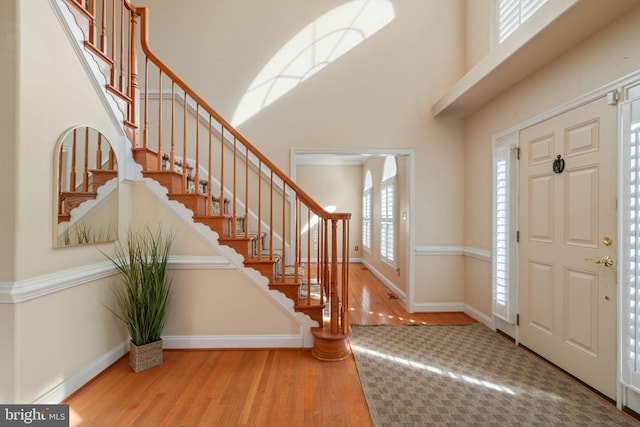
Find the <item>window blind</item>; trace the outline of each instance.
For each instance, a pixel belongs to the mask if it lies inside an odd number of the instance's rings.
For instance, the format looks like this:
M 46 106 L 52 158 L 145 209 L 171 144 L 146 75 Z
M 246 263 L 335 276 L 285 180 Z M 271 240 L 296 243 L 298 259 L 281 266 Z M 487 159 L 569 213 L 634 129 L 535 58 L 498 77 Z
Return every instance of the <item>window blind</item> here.
M 621 308 L 623 323 L 622 328 L 623 360 L 622 373 L 624 382 L 640 389 L 640 282 L 638 276 L 640 265 L 640 172 L 639 168 L 640 160 L 640 99 L 626 103 L 621 106 L 622 118 L 623 183 L 622 188 L 623 197 L 622 207 L 623 211 L 622 226 L 624 233 L 621 253 L 623 300 Z
M 516 205 L 517 195 L 517 151 L 518 135 L 514 133 L 497 140 L 494 146 L 494 162 L 493 191 L 494 195 L 493 282 L 493 314 L 511 324 L 515 323 L 517 307 L 515 284 L 516 280 L 516 267 L 517 257 L 515 253 L 516 249 L 517 215 Z
M 498 43 L 501 43 L 521 25 L 525 21 L 533 15 L 547 0 L 497 0 L 497 33 Z

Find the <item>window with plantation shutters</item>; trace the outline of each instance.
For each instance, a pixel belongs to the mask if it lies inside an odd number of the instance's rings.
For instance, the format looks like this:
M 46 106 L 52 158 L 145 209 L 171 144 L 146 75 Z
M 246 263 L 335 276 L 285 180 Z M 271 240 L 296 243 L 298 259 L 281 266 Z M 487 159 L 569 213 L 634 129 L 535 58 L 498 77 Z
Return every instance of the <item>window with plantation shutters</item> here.
M 364 250 L 371 251 L 372 218 L 372 176 L 370 170 L 366 169 L 362 201 L 362 245 Z
M 515 192 L 517 188 L 517 135 L 514 133 L 500 139 L 494 144 L 494 225 L 493 254 L 493 314 L 511 324 L 515 323 L 515 318 L 517 303 L 515 299 L 515 269 L 512 264 L 516 259 L 515 253 L 516 219 Z
M 521 25 L 525 21 L 531 17 L 547 0 L 496 0 L 496 31 L 498 43 L 501 43 Z
M 621 104 L 622 120 L 622 175 L 623 179 L 622 190 L 622 228 L 623 232 L 621 268 L 622 266 L 621 283 L 623 287 L 623 302 L 621 306 L 623 323 L 622 338 L 623 363 L 622 370 L 623 383 L 640 393 L 640 280 L 638 276 L 640 269 L 640 120 L 640 99 Z
M 392 265 L 394 264 L 395 258 L 395 191 L 397 170 L 395 157 L 390 156 L 385 159 L 381 188 L 381 212 L 380 253 L 382 260 Z

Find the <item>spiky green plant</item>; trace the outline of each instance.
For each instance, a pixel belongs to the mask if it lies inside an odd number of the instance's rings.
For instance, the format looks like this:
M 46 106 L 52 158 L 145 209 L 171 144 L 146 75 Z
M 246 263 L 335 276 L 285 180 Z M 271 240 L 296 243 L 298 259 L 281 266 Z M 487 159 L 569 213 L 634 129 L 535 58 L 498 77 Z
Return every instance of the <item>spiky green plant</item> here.
M 123 287 L 116 289 L 116 298 L 117 310 L 110 310 L 127 325 L 133 343 L 139 346 L 159 340 L 167 318 L 169 300 L 171 288 L 171 281 L 167 274 L 167 265 L 173 236 L 169 234 L 164 234 L 160 229 L 156 234 L 147 228 L 142 232 L 128 231 L 126 245 L 119 241 L 115 243 L 115 252 L 113 257 L 105 254 L 121 274 Z

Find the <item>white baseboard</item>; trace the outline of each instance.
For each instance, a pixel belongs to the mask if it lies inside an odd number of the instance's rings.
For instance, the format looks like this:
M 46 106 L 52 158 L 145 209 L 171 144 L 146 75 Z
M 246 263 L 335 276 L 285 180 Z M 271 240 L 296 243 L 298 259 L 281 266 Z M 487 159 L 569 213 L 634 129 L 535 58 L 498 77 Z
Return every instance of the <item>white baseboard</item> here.
M 471 306 L 464 304 L 464 313 L 481 323 L 485 324 L 488 327 L 493 330 L 495 330 L 495 323 L 492 317 L 488 316 Z
M 364 260 L 361 260 L 362 264 L 387 287 L 402 300 L 406 302 L 406 293 L 398 287 L 392 282 L 383 275 L 374 267 L 371 264 Z
M 237 348 L 300 348 L 304 347 L 304 341 L 302 336 L 298 335 L 267 335 L 253 336 L 249 335 L 223 336 L 217 336 L 204 335 L 200 336 L 163 336 L 163 348 L 168 349 L 214 349 Z
M 441 312 L 460 312 L 464 311 L 464 303 L 460 302 L 454 302 L 450 303 L 416 303 L 414 306 L 414 312 L 418 313 Z
M 114 363 L 129 351 L 129 339 L 118 345 L 113 349 L 95 360 L 78 373 L 68 378 L 35 400 L 32 404 L 56 404 L 64 400 L 92 379 Z

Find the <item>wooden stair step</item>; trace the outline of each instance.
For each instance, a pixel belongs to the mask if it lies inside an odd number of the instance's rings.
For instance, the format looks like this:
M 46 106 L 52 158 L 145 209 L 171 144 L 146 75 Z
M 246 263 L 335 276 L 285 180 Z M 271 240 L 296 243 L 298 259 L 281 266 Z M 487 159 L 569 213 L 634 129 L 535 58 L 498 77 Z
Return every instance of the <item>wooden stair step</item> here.
M 295 303 L 297 303 L 299 299 L 300 280 L 284 278 L 286 279 L 277 279 L 269 283 L 269 289 L 276 290 L 281 292 Z
M 143 172 L 143 176 L 150 178 L 155 180 L 167 189 L 169 194 L 177 194 L 182 192 L 182 174 L 174 171 L 148 170 Z M 151 154 L 147 152 L 141 151 L 139 155 L 140 159 L 136 159 L 137 163 L 146 162 L 154 162 L 153 157 L 155 153 Z M 151 158 L 146 157 L 151 155 Z
M 301 312 L 308 315 L 312 320 L 317 321 L 319 325 L 323 325 L 323 313 L 325 306 L 325 304 L 318 300 L 314 300 L 312 299 L 310 305 L 305 298 L 301 300 L 298 300 L 298 303 L 294 304 L 294 308 L 296 312 Z
M 74 209 L 84 202 L 88 200 L 95 200 L 97 196 L 97 192 L 93 191 L 94 192 L 62 192 L 60 195 L 60 200 L 64 202 L 64 211 L 61 213 L 70 213 Z
M 226 237 L 219 237 L 219 243 L 230 247 L 240 254 L 247 258 L 252 252 L 253 243 L 255 239 L 248 237 Z
M 158 156 L 156 152 L 148 148 L 138 147 L 138 148 L 132 148 L 134 161 L 142 166 L 144 177 L 151 173 L 158 172 L 163 172 L 160 170 L 158 170 Z M 157 180 L 157 178 L 153 175 L 149 177 Z M 172 172 L 170 171 L 164 171 L 167 172 Z M 163 183 L 158 180 L 161 184 Z
M 118 171 L 109 169 L 92 169 L 89 171 L 92 175 L 92 187 L 95 192 L 97 189 L 112 179 L 118 176 Z
M 272 259 L 262 258 L 261 259 L 255 258 L 247 258 L 244 262 L 245 267 L 253 268 L 269 279 L 270 283 L 273 279 L 274 271 L 274 265 L 277 261 Z
M 194 215 L 193 219 L 197 222 L 201 223 L 209 227 L 213 231 L 217 232 L 219 236 L 224 237 L 230 237 L 229 232 L 229 228 L 227 225 L 231 217 L 227 215 L 221 215 L 214 215 L 202 216 Z
M 70 214 L 68 213 L 61 213 L 59 214 L 58 215 L 58 224 L 63 223 L 61 222 L 66 222 L 70 221 Z
M 206 212 L 207 195 L 191 193 L 170 192 L 168 195 L 169 199 L 177 201 L 181 203 L 193 212 L 194 216 L 204 216 Z

